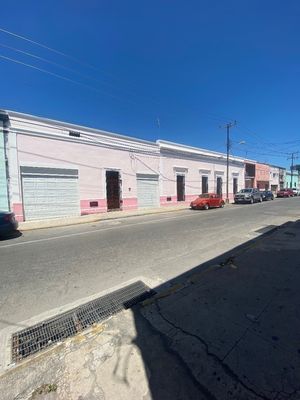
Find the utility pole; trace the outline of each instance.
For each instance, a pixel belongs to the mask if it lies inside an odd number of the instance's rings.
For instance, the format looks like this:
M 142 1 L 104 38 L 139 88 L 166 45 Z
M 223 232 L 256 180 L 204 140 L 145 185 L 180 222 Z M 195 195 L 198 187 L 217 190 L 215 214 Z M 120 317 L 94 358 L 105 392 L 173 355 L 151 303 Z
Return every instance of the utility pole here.
M 290 188 L 292 188 L 293 178 L 294 162 L 294 160 L 298 158 L 298 156 L 295 156 L 300 152 L 296 151 L 298 152 L 294 152 L 290 153 L 290 157 L 288 157 L 288 160 L 291 159 L 291 177 Z
M 226 148 L 227 152 L 226 167 L 226 203 L 229 203 L 229 160 L 230 142 L 230 129 L 235 126 L 236 126 L 236 121 L 228 123 L 225 126 L 227 134 Z

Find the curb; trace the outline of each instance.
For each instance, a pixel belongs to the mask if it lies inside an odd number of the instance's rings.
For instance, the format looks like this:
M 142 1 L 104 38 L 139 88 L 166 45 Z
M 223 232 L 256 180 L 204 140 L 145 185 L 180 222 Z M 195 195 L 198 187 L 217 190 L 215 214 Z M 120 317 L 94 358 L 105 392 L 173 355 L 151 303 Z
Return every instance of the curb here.
M 172 209 L 167 209 L 148 211 L 150 212 L 126 214 L 114 215 L 109 213 L 101 214 L 93 214 L 93 215 L 74 217 L 77 219 L 71 218 L 62 218 L 58 219 L 44 220 L 24 222 L 19 222 L 19 231 L 27 231 L 41 229 L 60 227 L 76 225 L 111 220 L 128 218 L 142 216 L 151 215 L 162 214 L 181 211 L 185 210 L 189 210 L 188 206 Z

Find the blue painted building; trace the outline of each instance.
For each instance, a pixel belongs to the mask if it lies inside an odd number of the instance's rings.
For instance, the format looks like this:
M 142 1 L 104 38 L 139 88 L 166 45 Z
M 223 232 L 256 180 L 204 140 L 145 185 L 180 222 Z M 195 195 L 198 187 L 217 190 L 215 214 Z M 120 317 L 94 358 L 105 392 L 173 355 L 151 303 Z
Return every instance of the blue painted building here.
M 295 188 L 299 189 L 300 188 L 300 184 L 299 180 L 300 176 L 299 175 L 299 171 L 295 170 L 293 172 L 293 177 L 290 170 L 289 172 L 287 169 L 286 173 L 286 177 L 285 178 L 286 188 Z

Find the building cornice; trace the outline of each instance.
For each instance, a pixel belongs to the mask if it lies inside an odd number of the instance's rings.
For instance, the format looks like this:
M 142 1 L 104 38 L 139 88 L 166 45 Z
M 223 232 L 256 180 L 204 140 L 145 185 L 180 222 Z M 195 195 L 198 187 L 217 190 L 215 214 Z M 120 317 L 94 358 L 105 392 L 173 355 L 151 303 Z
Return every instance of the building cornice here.
M 184 145 L 171 142 L 162 140 L 157 140 L 156 142 L 162 151 L 163 150 L 168 150 L 178 154 L 188 154 L 201 156 L 209 158 L 214 158 L 220 160 L 226 160 L 227 156 L 225 153 L 217 152 L 200 148 Z M 230 161 L 236 161 L 242 163 L 244 163 L 244 159 L 240 157 L 235 157 L 230 155 L 229 157 Z
M 7 113 L 10 123 L 10 131 L 22 135 L 26 135 L 51 139 L 96 146 L 119 150 L 123 150 L 156 155 L 159 156 L 159 148 L 155 142 L 150 142 L 121 135 L 79 126 L 78 125 L 66 124 L 61 122 L 42 119 L 38 117 L 37 118 L 18 113 L 8 112 Z M 76 132 L 79 137 L 70 136 L 70 132 Z

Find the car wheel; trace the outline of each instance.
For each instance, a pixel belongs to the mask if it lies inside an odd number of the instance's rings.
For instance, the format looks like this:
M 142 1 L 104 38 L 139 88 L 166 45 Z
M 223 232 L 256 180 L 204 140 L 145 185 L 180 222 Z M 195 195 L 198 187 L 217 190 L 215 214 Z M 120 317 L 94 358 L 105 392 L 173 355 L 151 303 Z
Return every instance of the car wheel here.
M 209 205 L 207 204 L 205 204 L 204 207 L 205 210 L 208 210 L 209 209 Z
M 254 202 L 253 198 L 250 199 L 250 204 L 253 204 Z
M 224 208 L 225 205 L 223 201 L 222 203 L 221 201 L 220 208 Z
M 259 200 L 260 204 L 263 200 L 262 197 L 260 197 Z

